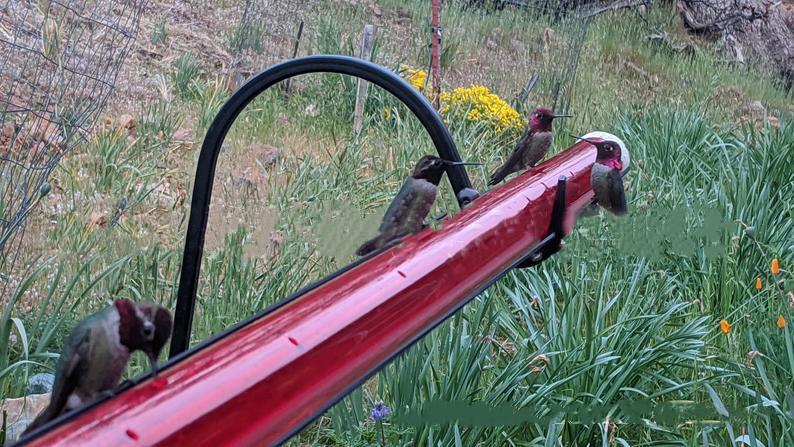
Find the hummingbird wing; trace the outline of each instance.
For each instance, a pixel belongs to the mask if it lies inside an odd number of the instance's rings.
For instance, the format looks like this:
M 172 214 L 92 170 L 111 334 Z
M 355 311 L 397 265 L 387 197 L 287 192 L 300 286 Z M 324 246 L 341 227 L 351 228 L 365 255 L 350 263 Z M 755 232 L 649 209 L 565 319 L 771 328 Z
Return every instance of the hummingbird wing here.
M 404 210 L 411 206 L 414 200 L 416 200 L 417 190 L 413 184 L 413 178 L 408 178 L 403 184 L 400 190 L 392 201 L 384 216 L 383 220 L 378 230 L 379 232 L 383 232 L 387 230 L 399 219 L 401 210 Z
M 539 163 L 545 156 L 551 146 L 553 138 L 552 132 L 534 132 L 531 137 L 524 152 L 524 166 L 533 167 Z
M 627 211 L 627 202 L 622 177 L 618 169 L 611 169 L 607 178 L 608 185 L 609 199 L 612 210 L 615 214 L 625 214 Z
M 533 132 L 529 129 L 519 141 L 511 154 L 505 163 L 496 171 L 490 177 L 489 185 L 493 186 L 500 182 L 508 175 L 518 170 L 519 165 L 523 157 L 524 151 L 527 150 L 529 145 L 531 144 Z
M 67 340 L 57 366 L 53 389 L 51 395 L 51 400 L 47 408 L 26 428 L 26 433 L 60 415 L 66 406 L 70 396 L 77 388 L 81 377 L 87 367 L 87 360 L 90 348 L 91 328 L 86 325 L 79 325 Z
M 409 177 L 404 183 L 400 190 L 392 201 L 384 216 L 383 220 L 378 230 L 378 236 L 366 242 L 356 250 L 356 255 L 363 256 L 408 234 L 420 231 L 424 226 L 424 219 L 429 213 L 435 198 L 437 186 L 429 182 Z

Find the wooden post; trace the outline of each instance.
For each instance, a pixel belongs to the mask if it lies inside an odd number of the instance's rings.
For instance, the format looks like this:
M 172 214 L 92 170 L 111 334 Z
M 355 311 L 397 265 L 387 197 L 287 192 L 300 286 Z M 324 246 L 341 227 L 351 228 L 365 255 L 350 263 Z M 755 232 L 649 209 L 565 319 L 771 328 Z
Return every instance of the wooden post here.
M 368 89 L 368 83 L 359 77 L 357 85 L 357 91 L 354 115 L 354 131 L 357 136 L 361 132 L 363 125 L 363 115 L 367 97 Z M 362 36 L 360 58 L 369 61 L 371 58 L 374 36 L 374 29 L 373 25 L 365 25 Z
M 298 53 L 300 42 L 302 35 L 304 27 L 304 22 L 301 20 L 298 30 L 292 54 L 292 59 L 296 58 Z M 291 90 L 291 79 L 287 79 L 282 85 L 282 88 L 285 93 L 289 94 Z

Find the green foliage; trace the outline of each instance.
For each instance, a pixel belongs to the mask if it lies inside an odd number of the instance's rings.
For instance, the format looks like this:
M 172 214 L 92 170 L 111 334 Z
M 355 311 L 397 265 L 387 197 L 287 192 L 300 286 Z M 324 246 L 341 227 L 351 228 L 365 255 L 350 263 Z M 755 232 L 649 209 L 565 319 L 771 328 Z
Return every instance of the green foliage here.
M 258 23 L 245 22 L 228 34 L 227 41 L 229 49 L 233 51 L 251 50 L 257 53 L 262 53 L 262 41 L 266 36 L 266 31 L 264 25 Z
M 173 64 L 173 70 L 171 76 L 171 81 L 180 97 L 185 100 L 191 99 L 195 95 L 194 86 L 194 82 L 200 74 L 201 68 L 194 55 L 190 52 L 186 52 L 179 57 Z
M 166 17 L 160 17 L 155 24 L 150 39 L 152 45 L 165 44 L 167 43 L 169 35 L 166 26 Z

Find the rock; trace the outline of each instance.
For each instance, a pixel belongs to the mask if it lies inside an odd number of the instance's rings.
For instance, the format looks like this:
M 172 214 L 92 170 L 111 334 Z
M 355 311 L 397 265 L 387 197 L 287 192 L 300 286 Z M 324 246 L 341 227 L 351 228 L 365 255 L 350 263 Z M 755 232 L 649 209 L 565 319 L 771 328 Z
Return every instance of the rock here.
M 282 158 L 282 150 L 271 145 L 267 144 L 254 144 L 249 148 L 249 152 L 254 154 L 253 155 L 266 169 L 276 164 Z
M 489 37 L 490 37 L 496 40 L 502 40 L 504 36 L 504 33 L 502 29 L 498 27 L 496 27 L 489 33 Z
M 314 104 L 310 104 L 306 107 L 305 112 L 305 114 L 311 117 L 316 117 L 319 115 L 319 111 L 316 105 Z
M 0 406 L 0 411 L 5 411 L 7 416 L 6 425 L 7 423 L 5 445 L 9 445 L 15 442 L 38 414 L 46 408 L 50 400 L 50 393 L 44 394 L 35 394 L 15 399 L 6 399 Z
M 107 222 L 107 218 L 103 212 L 95 211 L 90 215 L 88 225 L 91 228 L 95 228 L 104 226 Z
M 408 19 L 412 18 L 412 14 L 410 10 L 403 6 L 401 6 L 397 8 L 397 14 L 399 18 Z
M 51 393 L 55 378 L 53 374 L 49 373 L 38 373 L 29 378 L 26 388 L 26 394 L 42 394 Z
M 522 41 L 518 39 L 513 38 L 512 40 L 511 38 L 511 45 L 514 51 L 522 55 L 526 53 L 527 52 L 527 48 L 526 44 Z
M 178 141 L 187 142 L 192 141 L 190 137 L 191 133 L 190 129 L 183 128 L 179 128 L 172 136 L 173 141 Z
M 276 164 L 281 157 L 281 153 L 278 149 L 274 149 L 274 150 L 269 152 L 264 155 L 264 160 L 262 160 L 263 164 L 267 167 Z
M 751 113 L 762 115 L 766 114 L 766 109 L 760 101 L 756 100 L 756 101 L 751 102 L 748 107 Z
M 15 129 L 13 123 L 5 123 L 0 131 L 0 145 L 4 145 L 10 143 L 15 133 Z
M 128 114 L 124 114 L 119 117 L 118 121 L 118 125 L 120 129 L 127 129 L 127 130 L 135 128 L 136 124 L 134 118 Z
M 237 176 L 233 178 L 233 182 L 238 185 L 252 187 L 256 187 L 264 185 L 267 181 L 268 177 L 267 173 L 262 172 L 262 170 L 258 168 L 247 167 Z
M 678 0 L 675 4 L 685 25 L 691 32 L 718 41 L 722 55 L 729 60 L 744 64 L 762 64 L 778 72 L 789 85 L 794 83 L 794 64 L 791 57 L 794 52 L 794 27 L 790 26 L 794 19 L 788 7 L 781 7 L 781 1 L 753 0 Z

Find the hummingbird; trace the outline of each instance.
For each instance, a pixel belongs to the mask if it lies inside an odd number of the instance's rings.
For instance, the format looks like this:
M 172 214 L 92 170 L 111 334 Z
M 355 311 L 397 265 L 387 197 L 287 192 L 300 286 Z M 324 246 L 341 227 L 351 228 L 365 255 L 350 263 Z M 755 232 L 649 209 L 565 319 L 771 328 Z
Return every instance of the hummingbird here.
M 481 165 L 481 163 L 453 162 L 430 155 L 426 155 L 419 160 L 414 169 L 412 174 L 403 184 L 400 190 L 391 203 L 385 214 L 377 236 L 361 245 L 355 253 L 359 256 L 364 256 L 409 234 L 416 233 L 428 227 L 424 220 L 429 213 L 436 198 L 438 186 L 445 170 L 450 166 L 469 165 Z
M 627 204 L 621 172 L 623 168 L 621 160 L 621 148 L 617 142 L 608 140 L 598 142 L 570 135 L 575 138 L 589 143 L 595 146 L 597 150 L 596 161 L 591 169 L 591 183 L 595 196 L 596 202 L 601 206 L 616 215 L 624 215 L 627 211 Z
M 172 318 L 168 309 L 153 305 L 138 305 L 127 299 L 117 299 L 109 306 L 87 317 L 78 324 L 67 339 L 56 367 L 55 381 L 49 404 L 25 430 L 29 432 L 64 413 L 79 407 L 104 395 L 112 395 L 126 368 L 131 354 L 139 350 L 145 353 L 149 360 L 153 375 L 157 375 L 157 359 L 172 331 Z
M 520 170 L 533 167 L 545 157 L 553 141 L 552 123 L 554 119 L 573 117 L 569 115 L 555 115 L 550 109 L 540 107 L 534 110 L 531 115 L 527 131 L 517 144 L 507 161 L 491 175 L 489 185 L 495 185 L 500 182 L 507 176 Z

